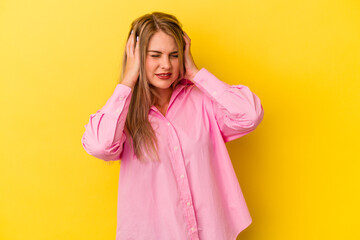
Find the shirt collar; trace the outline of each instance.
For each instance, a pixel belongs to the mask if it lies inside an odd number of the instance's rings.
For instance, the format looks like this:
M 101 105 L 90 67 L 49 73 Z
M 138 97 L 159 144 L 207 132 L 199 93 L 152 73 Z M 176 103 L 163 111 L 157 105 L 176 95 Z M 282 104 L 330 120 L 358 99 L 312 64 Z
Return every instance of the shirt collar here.
M 180 80 L 173 91 L 169 102 L 168 109 L 170 109 L 171 105 L 182 90 L 183 89 L 188 85 L 192 85 L 195 84 L 191 81 L 183 78 L 183 79 Z M 155 111 L 159 111 L 153 104 L 150 109 L 154 110 Z

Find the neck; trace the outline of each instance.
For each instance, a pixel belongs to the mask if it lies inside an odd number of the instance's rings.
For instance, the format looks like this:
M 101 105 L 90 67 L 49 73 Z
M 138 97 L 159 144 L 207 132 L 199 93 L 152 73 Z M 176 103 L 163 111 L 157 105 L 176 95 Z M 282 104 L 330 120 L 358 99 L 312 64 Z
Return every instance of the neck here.
M 159 98 L 155 104 L 155 105 L 159 106 L 163 106 L 169 103 L 173 90 L 170 86 L 169 88 L 165 89 L 159 89 L 159 88 L 156 90 L 159 95 L 160 95 L 160 100 Z

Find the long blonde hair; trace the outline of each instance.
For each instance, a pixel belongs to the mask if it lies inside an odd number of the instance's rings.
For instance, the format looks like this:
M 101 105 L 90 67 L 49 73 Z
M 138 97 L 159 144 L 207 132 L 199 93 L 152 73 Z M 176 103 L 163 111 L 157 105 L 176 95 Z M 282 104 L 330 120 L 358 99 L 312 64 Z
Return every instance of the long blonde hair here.
M 135 36 L 139 36 L 140 64 L 140 71 L 138 79 L 133 89 L 131 100 L 126 120 L 125 127 L 132 139 L 132 143 L 135 155 L 142 162 L 146 162 L 149 158 L 155 161 L 160 161 L 158 153 L 158 143 L 155 132 L 150 123 L 148 117 L 149 112 L 151 107 L 160 97 L 154 89 L 154 86 L 150 85 L 146 77 L 145 63 L 148 45 L 150 39 L 156 32 L 161 31 L 173 37 L 178 47 L 178 56 L 180 68 L 179 78 L 170 86 L 173 90 L 181 79 L 185 72 L 184 61 L 184 54 L 185 42 L 183 38 L 183 31 L 180 23 L 175 16 L 160 12 L 153 12 L 150 14 L 146 14 L 138 18 L 133 21 L 127 39 L 129 38 L 133 29 L 135 33 Z M 120 81 L 123 79 L 127 56 L 125 49 L 123 59 L 123 64 Z

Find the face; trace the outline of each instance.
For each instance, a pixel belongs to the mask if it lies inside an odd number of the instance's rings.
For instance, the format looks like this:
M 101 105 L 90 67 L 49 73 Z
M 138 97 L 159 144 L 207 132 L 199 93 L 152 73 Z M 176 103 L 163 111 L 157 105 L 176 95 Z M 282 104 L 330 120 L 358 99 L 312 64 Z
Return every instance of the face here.
M 179 76 L 179 71 L 180 69 L 178 55 L 178 48 L 176 44 L 175 39 L 171 36 L 161 31 L 158 31 L 153 35 L 149 41 L 148 49 L 146 55 L 145 67 L 146 71 L 147 78 L 151 85 L 155 86 L 157 90 L 165 90 L 172 86 L 171 85 Z M 158 75 L 160 74 L 167 74 L 165 75 Z

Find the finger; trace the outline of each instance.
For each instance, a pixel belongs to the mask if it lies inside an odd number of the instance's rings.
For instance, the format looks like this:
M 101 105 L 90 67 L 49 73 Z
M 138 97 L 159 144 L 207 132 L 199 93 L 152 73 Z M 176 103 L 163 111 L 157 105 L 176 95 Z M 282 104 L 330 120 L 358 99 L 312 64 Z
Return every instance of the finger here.
M 126 43 L 126 51 L 128 57 L 130 53 L 130 45 L 132 34 L 133 31 L 132 31 L 129 36 Z
M 137 36 L 137 39 L 134 50 L 134 53 L 137 57 L 139 54 L 139 40 Z
M 186 32 L 184 32 L 184 34 L 186 38 L 188 41 L 189 42 L 191 42 L 191 40 L 189 36 L 188 36 Z
M 188 40 L 185 35 L 183 35 L 183 39 L 184 39 L 186 45 L 188 45 Z
M 129 46 L 130 50 L 129 48 L 131 54 L 133 55 L 134 54 L 135 42 L 135 34 L 134 32 L 131 34 Z
M 128 52 L 129 48 L 129 37 L 126 42 L 126 48 L 125 46 L 126 52 L 127 56 L 128 54 L 129 50 Z
M 189 40 L 185 37 L 187 36 L 184 36 L 184 40 L 186 44 L 185 45 L 185 52 L 188 52 L 189 51 L 189 47 L 190 45 Z
M 187 34 L 186 33 L 185 31 L 184 33 L 184 39 L 188 48 L 190 49 L 191 41 Z
M 188 42 L 188 40 L 187 36 L 185 32 L 183 32 L 183 37 L 186 43 Z

